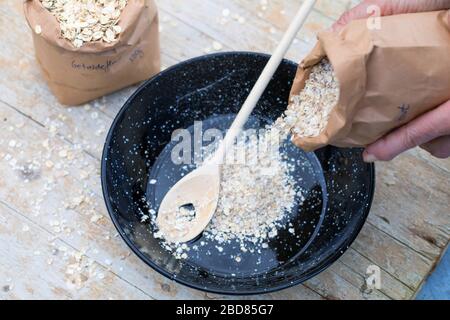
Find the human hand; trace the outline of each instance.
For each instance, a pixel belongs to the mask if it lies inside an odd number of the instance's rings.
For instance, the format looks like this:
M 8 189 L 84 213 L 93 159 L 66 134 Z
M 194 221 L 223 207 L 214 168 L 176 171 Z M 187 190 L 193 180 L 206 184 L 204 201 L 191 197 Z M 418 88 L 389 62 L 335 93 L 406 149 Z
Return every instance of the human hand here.
M 363 154 L 364 161 L 368 162 L 381 161 L 389 161 L 405 151 L 413 148 L 419 146 L 431 153 L 433 156 L 444 159 L 450 157 L 450 101 L 449 101 L 417 118 L 405 125 L 395 130 L 366 148 Z
M 353 20 L 362 19 L 372 17 L 374 13 L 372 8 L 379 8 L 378 13 L 382 16 L 386 16 L 400 14 L 420 12 L 435 11 L 439 10 L 450 9 L 450 0 L 365 0 L 355 7 L 345 13 L 333 24 L 332 29 L 334 31 L 339 31 L 346 25 Z
M 365 162 L 383 161 L 387 161 L 391 160 L 403 152 L 413 148 L 419 146 L 426 150 L 436 157 L 441 158 L 446 158 L 450 157 L 450 101 L 447 102 L 428 112 L 402 127 L 395 130 L 391 133 L 367 147 L 363 154 Z M 450 9 L 450 0 L 369 0 L 363 2 L 354 8 L 344 13 L 338 21 L 332 26 L 332 30 L 338 32 L 347 24 L 352 20 L 368 18 L 374 12 L 370 10 L 376 5 L 381 16 L 408 13 L 431 11 Z

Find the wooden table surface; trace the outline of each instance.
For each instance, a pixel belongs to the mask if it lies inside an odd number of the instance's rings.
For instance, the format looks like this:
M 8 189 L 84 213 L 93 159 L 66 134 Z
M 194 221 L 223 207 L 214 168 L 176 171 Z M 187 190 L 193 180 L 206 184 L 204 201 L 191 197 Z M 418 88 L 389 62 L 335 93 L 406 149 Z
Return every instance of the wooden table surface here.
M 2 0 L 0 9 L 0 299 L 50 298 L 57 299 L 168 299 L 176 298 L 203 299 L 227 298 L 190 289 L 169 281 L 149 268 L 132 253 L 117 234 L 107 214 L 102 196 L 99 173 L 101 152 L 106 133 L 120 107 L 135 88 L 129 88 L 80 107 L 66 107 L 59 104 L 48 90 L 34 57 L 30 31 L 23 17 L 22 1 Z M 412 299 L 424 280 L 432 271 L 449 242 L 450 161 L 434 159 L 423 151 L 413 149 L 392 162 L 377 165 L 377 183 L 375 199 L 368 221 L 357 239 L 341 259 L 324 272 L 304 284 L 280 292 L 251 298 L 268 299 Z M 159 0 L 163 67 L 213 51 L 213 42 L 220 42 L 223 51 L 247 50 L 271 53 L 299 4 L 297 0 Z M 329 25 L 352 4 L 350 0 L 321 0 L 287 56 L 298 62 L 314 44 L 316 32 Z M 377 265 L 381 270 L 382 286 L 380 290 L 368 290 L 365 285 L 366 271 L 369 265 Z M 224 18 L 223 9 L 230 9 L 230 15 Z

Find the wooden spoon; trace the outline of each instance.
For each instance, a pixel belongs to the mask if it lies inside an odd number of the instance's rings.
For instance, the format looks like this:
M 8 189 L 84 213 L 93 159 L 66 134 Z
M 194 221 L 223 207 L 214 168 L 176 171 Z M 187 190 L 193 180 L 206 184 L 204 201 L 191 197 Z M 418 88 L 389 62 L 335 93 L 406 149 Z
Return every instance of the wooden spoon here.
M 207 226 L 215 213 L 219 199 L 221 179 L 221 166 L 227 149 L 231 147 L 239 134 L 280 64 L 296 35 L 304 23 L 314 6 L 316 0 L 306 0 L 301 7 L 277 48 L 260 76 L 215 154 L 201 166 L 184 177 L 171 188 L 164 198 L 158 211 L 157 225 L 167 242 L 176 243 L 187 242 L 197 237 Z

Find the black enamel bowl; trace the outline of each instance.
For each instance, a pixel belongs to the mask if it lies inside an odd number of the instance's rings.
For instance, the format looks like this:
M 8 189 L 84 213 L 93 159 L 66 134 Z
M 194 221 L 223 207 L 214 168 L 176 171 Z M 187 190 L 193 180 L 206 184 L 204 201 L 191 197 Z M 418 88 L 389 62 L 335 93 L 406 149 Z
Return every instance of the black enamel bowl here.
M 374 187 L 374 166 L 363 163 L 360 149 L 346 149 L 327 147 L 313 153 L 305 153 L 297 148 L 297 160 L 302 162 L 303 169 L 295 179 L 306 188 L 305 201 L 298 205 L 289 217 L 291 225 L 296 230 L 294 238 L 291 231 L 282 230 L 258 253 L 243 253 L 232 244 L 218 250 L 216 243 L 201 238 L 196 240 L 200 249 L 185 260 L 177 260 L 161 246 L 160 240 L 154 238 L 152 224 L 142 221 L 142 216 L 149 213 L 149 206 L 156 209 L 162 197 L 180 176 L 177 168 L 167 168 L 167 150 L 170 146 L 173 130 L 180 128 L 192 128 L 194 121 L 202 121 L 226 128 L 241 106 L 269 58 L 264 54 L 238 52 L 214 54 L 186 61 L 163 72 L 144 83 L 126 103 L 117 116 L 107 136 L 102 161 L 102 186 L 107 209 L 116 228 L 129 247 L 148 265 L 165 276 L 189 287 L 221 294 L 247 295 L 277 291 L 303 282 L 324 270 L 340 257 L 355 239 L 364 224 L 372 202 Z M 253 113 L 251 125 L 259 127 L 276 119 L 284 111 L 297 64 L 284 60 Z M 164 180 L 163 171 L 173 173 L 164 183 L 149 183 L 152 179 Z M 239 263 L 233 258 L 238 255 L 243 257 Z

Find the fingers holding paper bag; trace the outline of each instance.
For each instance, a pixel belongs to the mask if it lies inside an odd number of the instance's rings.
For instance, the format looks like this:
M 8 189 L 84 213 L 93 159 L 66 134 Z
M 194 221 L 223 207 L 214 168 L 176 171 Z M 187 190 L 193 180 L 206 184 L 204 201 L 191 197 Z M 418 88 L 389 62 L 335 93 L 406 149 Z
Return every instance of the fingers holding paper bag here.
M 327 31 L 319 34 L 319 42 L 312 52 L 301 62 L 291 93 L 291 98 L 297 97 L 304 87 L 312 68 L 322 59 L 327 57 L 333 68 L 339 83 L 339 101 L 329 114 L 324 130 L 318 136 L 306 136 L 294 135 L 293 143 L 306 150 L 311 151 L 329 144 L 341 147 L 355 147 L 368 146 L 385 136 L 394 130 L 400 128 L 450 100 L 450 74 L 445 66 L 450 66 L 450 42 L 449 11 L 445 10 L 380 17 L 381 28 L 377 29 L 368 28 L 366 19 L 351 21 L 338 32 Z M 395 155 L 394 147 L 389 155 L 381 155 L 388 158 Z M 426 143 L 430 139 L 420 139 L 419 142 Z M 413 9 L 405 7 L 406 13 Z M 431 131 L 428 136 L 433 137 Z
M 437 108 L 430 111 L 382 138 L 367 148 L 364 153 L 364 158 L 366 162 L 373 162 L 378 160 L 385 161 L 391 160 L 403 152 L 418 146 L 422 146 L 433 155 L 439 158 L 446 158 L 450 156 L 450 100 Z

